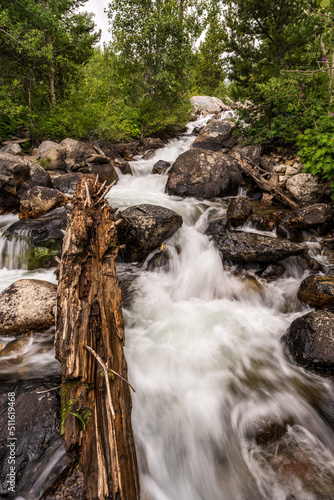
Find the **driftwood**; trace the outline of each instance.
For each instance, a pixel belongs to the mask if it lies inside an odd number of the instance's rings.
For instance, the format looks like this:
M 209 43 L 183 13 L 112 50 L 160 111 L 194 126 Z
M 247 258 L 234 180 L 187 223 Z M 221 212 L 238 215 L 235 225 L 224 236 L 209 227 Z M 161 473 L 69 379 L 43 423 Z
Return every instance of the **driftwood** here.
M 88 500 L 138 500 L 140 496 L 137 462 L 131 423 L 131 398 L 127 375 L 127 366 L 123 351 L 124 339 L 124 330 L 121 306 L 121 294 L 116 273 L 115 260 L 118 251 L 116 228 L 113 219 L 113 211 L 101 194 L 104 189 L 91 174 L 80 179 L 73 200 L 73 209 L 70 213 L 64 238 L 59 277 L 55 351 L 62 366 L 62 392 L 61 429 L 64 435 L 66 450 L 79 464 L 84 477 Z
M 291 198 L 281 189 L 262 177 L 258 171 L 256 167 L 252 167 L 249 163 L 245 161 L 238 157 L 237 161 L 238 167 L 245 173 L 249 175 L 262 190 L 272 195 L 282 203 L 283 205 L 293 209 L 299 208 L 301 206 Z

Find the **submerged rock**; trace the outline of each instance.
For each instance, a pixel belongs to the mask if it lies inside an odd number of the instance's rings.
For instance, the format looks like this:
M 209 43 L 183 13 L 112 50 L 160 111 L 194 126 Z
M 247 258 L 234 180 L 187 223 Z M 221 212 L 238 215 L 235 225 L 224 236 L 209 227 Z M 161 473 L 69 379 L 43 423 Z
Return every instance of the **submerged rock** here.
M 45 187 L 36 186 L 24 193 L 20 201 L 20 218 L 36 218 L 56 208 L 64 205 L 68 202 L 68 198 L 58 190 Z
M 238 192 L 238 187 L 244 183 L 235 161 L 230 157 L 222 153 L 196 148 L 187 151 L 179 156 L 176 160 L 168 174 L 168 181 L 166 187 L 166 192 L 171 195 L 184 196 L 182 197 L 191 196 L 207 199 L 222 196 L 234 195 Z
M 23 332 L 36 331 L 54 325 L 57 294 L 57 286 L 44 280 L 27 279 L 23 279 L 15 282 L 0 293 L 0 335 L 15 335 Z
M 191 147 L 194 148 L 206 149 L 214 151 L 218 151 L 223 148 L 225 143 L 232 135 L 233 130 L 235 126 L 233 122 L 225 121 L 220 121 L 216 120 L 203 127 Z
M 227 214 L 227 218 L 232 226 L 238 226 L 243 225 L 251 214 L 253 210 L 252 205 L 249 199 L 241 196 L 231 201 L 228 207 Z
M 314 307 L 326 308 L 329 307 L 334 307 L 334 277 L 324 276 L 310 276 L 302 281 L 298 293 L 297 292 L 298 299 Z
M 163 160 L 160 160 L 154 164 L 152 172 L 154 174 L 165 174 L 171 165 L 171 163 Z
M 173 235 L 182 224 L 182 217 L 172 210 L 158 206 L 146 204 L 131 207 L 119 213 L 119 217 L 123 222 L 117 226 L 120 243 L 126 245 L 123 255 L 124 260 L 127 262 L 143 260 L 151 251 L 158 247 L 168 238 Z
M 224 259 L 229 259 L 236 262 L 249 263 L 253 262 L 262 263 L 270 263 L 279 261 L 293 255 L 299 255 L 306 251 L 303 246 L 289 242 L 290 241 L 252 233 L 248 233 L 233 231 L 224 231 L 219 233 L 213 233 L 213 236 Z
M 327 311 L 320 310 L 313 311 L 293 321 L 287 332 L 283 335 L 282 339 L 288 352 L 297 364 L 302 366 L 307 369 L 311 369 L 332 374 L 334 373 L 334 314 Z

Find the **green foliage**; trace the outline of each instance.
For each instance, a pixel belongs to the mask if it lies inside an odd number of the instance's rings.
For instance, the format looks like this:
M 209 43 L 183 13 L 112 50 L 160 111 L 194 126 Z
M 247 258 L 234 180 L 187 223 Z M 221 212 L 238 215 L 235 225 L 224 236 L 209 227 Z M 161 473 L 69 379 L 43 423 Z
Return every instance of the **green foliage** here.
M 289 69 L 299 67 L 306 69 L 313 63 L 315 54 L 314 43 L 323 30 L 323 20 L 302 0 L 227 0 L 226 4 L 225 21 L 226 25 L 225 36 L 226 50 L 229 54 L 228 61 L 231 68 L 230 78 L 251 91 L 256 83 L 263 83 L 272 77 L 279 77 L 281 69 Z M 311 5 L 315 6 L 315 1 L 309 0 Z
M 325 180 L 331 181 L 332 188 L 334 188 L 334 112 L 325 116 L 317 122 L 317 126 L 305 130 L 298 138 L 297 143 L 300 148 L 298 152 L 299 155 L 304 164 L 304 171 L 319 176 Z
M 70 412 L 71 414 L 72 415 L 76 417 L 80 422 L 82 426 L 82 431 L 85 431 L 88 423 L 90 419 L 92 412 L 90 409 L 86 409 L 88 410 L 84 411 L 81 416 L 79 412 Z
M 240 117 L 243 121 L 238 123 L 243 135 L 251 142 L 255 142 L 273 147 L 282 146 L 291 143 L 295 143 L 298 137 L 306 128 L 315 127 L 315 122 L 323 116 L 325 103 L 323 93 L 323 87 L 320 76 L 318 85 L 314 86 L 314 80 L 307 81 L 298 77 L 287 77 L 271 78 L 267 83 L 256 84 L 253 99 L 254 105 L 248 109 L 240 112 Z M 243 125 L 244 121 L 247 126 Z

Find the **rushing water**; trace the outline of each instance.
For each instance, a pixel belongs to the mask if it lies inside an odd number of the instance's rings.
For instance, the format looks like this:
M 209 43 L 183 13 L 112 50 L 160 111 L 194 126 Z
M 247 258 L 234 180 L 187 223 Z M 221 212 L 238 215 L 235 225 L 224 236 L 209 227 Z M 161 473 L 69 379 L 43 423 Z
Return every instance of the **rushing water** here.
M 165 194 L 166 175 L 151 175 L 152 166 L 158 159 L 174 161 L 178 155 L 189 148 L 194 138 L 190 133 L 195 123 L 189 126 L 188 135 L 170 141 L 165 148 L 157 150 L 153 158 L 131 162 L 133 176 L 120 174 L 120 180 L 110 191 L 108 197 L 111 205 L 122 209 L 140 203 L 150 203 L 173 209 L 183 217 L 183 227 L 166 243 L 170 256 L 169 265 L 152 271 L 148 265 L 151 256 L 142 267 L 119 264 L 119 274 L 136 273 L 132 285 L 132 302 L 124 308 L 126 331 L 126 352 L 129 368 L 129 378 L 137 391 L 133 396 L 133 419 L 144 500 L 289 500 L 334 499 L 334 438 L 332 428 L 334 417 L 334 386 L 332 380 L 311 374 L 289 363 L 283 354 L 280 338 L 294 319 L 308 311 L 295 299 L 299 284 L 308 275 L 300 269 L 296 258 L 290 258 L 283 262 L 286 270 L 282 278 L 270 284 L 258 281 L 248 273 L 240 272 L 237 278 L 233 269 L 223 266 L 217 249 L 205 234 L 208 221 L 224 214 L 228 204 L 227 200 L 201 201 L 191 198 L 183 199 Z M 276 443 L 261 446 L 255 443 L 256 423 L 263 419 L 287 426 L 288 432 Z M 21 277 L 51 278 L 50 271 L 30 273 L 4 269 L 0 269 L 0 289 Z M 40 364 L 45 363 L 39 341 L 29 343 L 24 348 L 34 356 L 39 353 Z M 317 240 L 309 244 L 314 254 L 318 253 Z

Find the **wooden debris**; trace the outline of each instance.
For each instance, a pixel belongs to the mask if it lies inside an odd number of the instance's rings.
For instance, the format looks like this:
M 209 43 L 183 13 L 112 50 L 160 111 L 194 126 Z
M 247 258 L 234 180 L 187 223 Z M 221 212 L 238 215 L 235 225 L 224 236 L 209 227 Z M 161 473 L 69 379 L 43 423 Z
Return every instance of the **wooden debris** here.
M 66 450 L 79 465 L 84 477 L 88 500 L 139 500 L 140 496 L 136 454 L 131 424 L 131 398 L 127 376 L 127 366 L 123 351 L 124 341 L 124 330 L 121 306 L 121 294 L 116 273 L 115 259 L 118 252 L 117 233 L 113 217 L 113 211 L 99 195 L 104 190 L 93 175 L 86 175 L 79 182 L 73 198 L 73 210 L 70 214 L 64 239 L 59 278 L 55 350 L 62 367 L 62 398 L 61 427 L 64 434 Z M 110 377 L 110 372 L 118 375 Z M 105 367 L 102 372 L 100 364 Z

